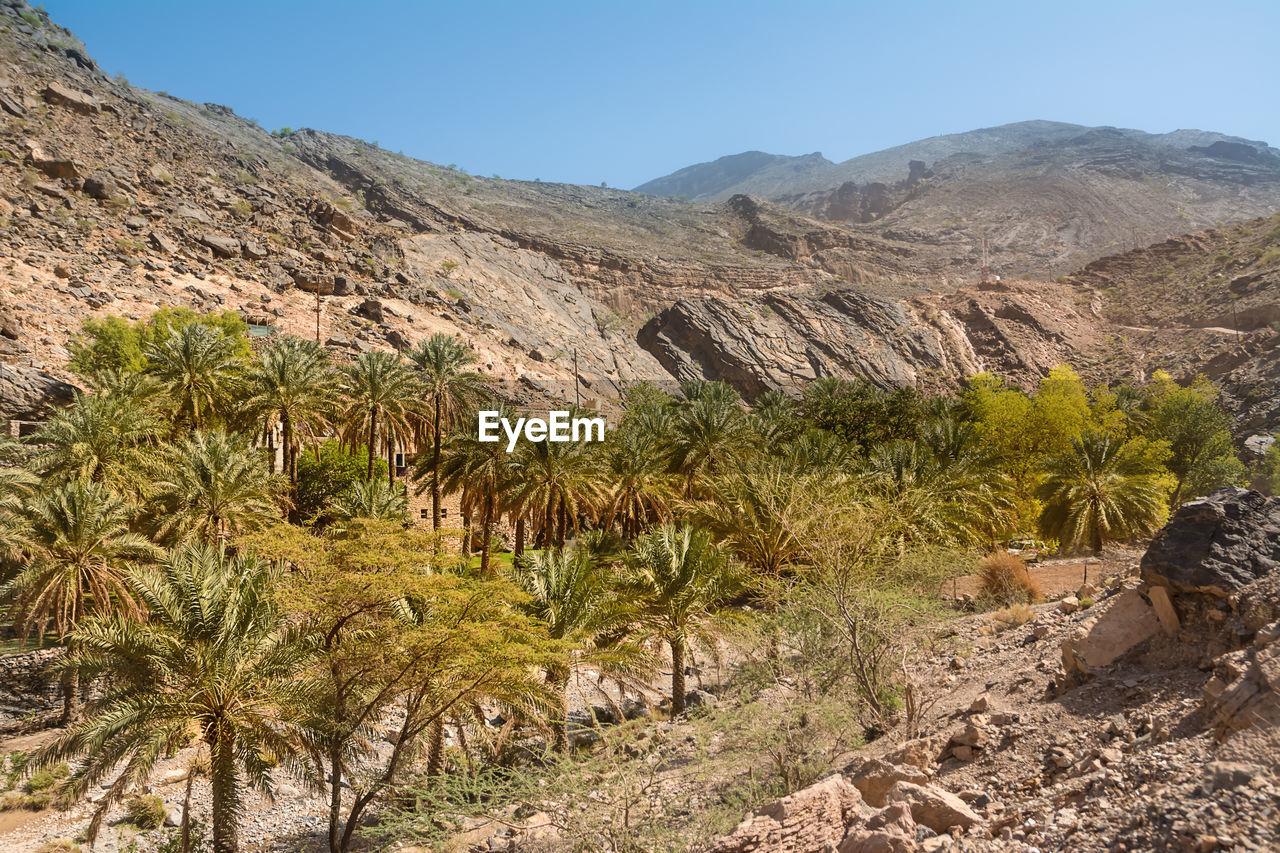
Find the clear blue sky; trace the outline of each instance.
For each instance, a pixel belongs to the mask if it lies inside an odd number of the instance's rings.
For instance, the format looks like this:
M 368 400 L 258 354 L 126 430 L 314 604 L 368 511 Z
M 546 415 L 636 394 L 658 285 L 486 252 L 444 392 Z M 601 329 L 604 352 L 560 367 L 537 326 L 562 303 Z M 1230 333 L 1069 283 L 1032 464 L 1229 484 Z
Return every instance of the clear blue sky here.
M 450 3 L 269 0 L 44 0 L 53 19 L 78 34 L 107 73 L 123 72 L 134 84 L 196 101 L 226 104 L 268 128 L 308 126 L 379 142 L 386 149 L 488 175 L 629 187 L 693 163 L 752 149 L 792 155 L 820 151 L 834 161 L 929 136 L 1034 118 L 1162 131 L 1198 127 L 1280 144 L 1280 1 L 1202 2 L 963 2 L 710 2 L 657 0 L 568 2 L 458 0 Z

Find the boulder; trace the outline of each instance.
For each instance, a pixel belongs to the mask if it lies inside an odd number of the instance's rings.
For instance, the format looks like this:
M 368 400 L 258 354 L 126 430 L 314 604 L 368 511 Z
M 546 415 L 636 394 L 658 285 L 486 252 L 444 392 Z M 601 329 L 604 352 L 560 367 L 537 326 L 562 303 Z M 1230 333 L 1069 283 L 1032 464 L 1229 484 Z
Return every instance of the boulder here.
M 385 318 L 384 307 L 381 301 L 373 298 L 366 298 L 353 309 L 352 313 L 358 316 L 363 317 L 376 323 L 381 323 Z
M 857 788 L 866 803 L 878 807 L 885 805 L 885 797 L 897 782 L 905 781 L 921 785 L 929 783 L 929 776 L 920 768 L 910 765 L 893 764 L 881 759 L 872 758 L 864 761 L 850 777 L 850 782 Z
M 685 703 L 686 709 L 701 708 L 714 708 L 718 703 L 717 697 L 707 691 L 695 689 L 687 692 L 685 698 Z
M 179 246 L 173 239 L 161 232 L 157 231 L 152 231 L 149 236 L 149 241 L 153 247 L 168 254 L 177 254 L 179 251 Z
M 916 767 L 928 773 L 937 761 L 942 750 L 950 740 L 947 736 L 938 735 L 907 741 L 895 750 L 888 753 L 883 757 L 885 761 L 891 764 L 904 764 Z
M 243 244 L 242 249 L 244 257 L 251 260 L 262 260 L 268 257 L 268 252 L 265 246 L 257 242 L 250 240 L 246 240 Z
M 838 853 L 910 853 L 916 849 L 917 828 L 909 806 L 904 803 L 896 803 L 873 815 L 864 826 L 852 826 L 838 850 Z
M 1266 497 L 1256 491 L 1230 487 L 1214 492 L 1208 497 L 1182 504 L 1162 530 L 1157 533 L 1141 562 L 1142 578 L 1150 583 L 1165 586 L 1176 592 L 1198 591 L 1225 597 L 1256 579 L 1272 572 L 1280 562 L 1280 498 Z
M 99 200 L 106 200 L 118 194 L 119 189 L 115 178 L 109 174 L 100 171 L 92 173 L 86 177 L 82 188 L 84 193 L 92 198 Z
M 88 114 L 98 113 L 101 109 L 101 105 L 97 98 L 74 90 L 53 81 L 45 89 L 43 94 L 46 101 L 51 104 L 67 107 L 77 112 Z
M 833 775 L 793 794 L 749 812 L 732 833 L 716 841 L 707 849 L 707 853 L 746 853 L 750 851 L 768 851 L 772 853 L 806 853 L 835 848 L 845 840 L 847 827 L 859 819 L 863 803 L 858 790 L 843 776 Z
M 74 400 L 75 388 L 36 368 L 0 363 L 0 419 L 27 421 L 41 420 L 53 410 L 67 406 Z
M 957 796 L 931 785 L 920 785 L 903 781 L 895 784 L 885 797 L 888 803 L 904 803 L 909 806 L 914 821 L 938 833 L 945 833 L 954 827 L 967 828 L 981 822 L 981 817 L 974 812 Z
M 234 238 L 208 232 L 204 232 L 197 237 L 197 242 L 211 249 L 216 256 L 224 258 L 238 257 L 241 253 L 241 242 Z
M 1064 666 L 1068 673 L 1087 673 L 1093 669 L 1110 665 L 1132 649 L 1154 636 L 1160 629 L 1160 623 L 1154 609 L 1138 589 L 1130 587 L 1120 594 L 1114 604 L 1099 616 L 1085 620 L 1062 644 L 1062 655 Z
M 50 178 L 75 182 L 81 179 L 84 168 L 83 164 L 74 159 L 61 157 L 49 157 L 38 151 L 33 151 L 30 162 L 33 167 Z

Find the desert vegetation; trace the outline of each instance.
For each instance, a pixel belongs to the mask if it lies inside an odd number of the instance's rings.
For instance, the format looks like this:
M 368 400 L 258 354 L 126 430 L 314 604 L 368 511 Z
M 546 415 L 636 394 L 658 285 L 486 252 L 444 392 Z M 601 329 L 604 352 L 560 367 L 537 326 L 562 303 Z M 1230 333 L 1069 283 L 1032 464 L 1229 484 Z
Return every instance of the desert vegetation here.
M 349 850 L 361 834 L 426 838 L 535 784 L 552 800 L 572 778 L 613 774 L 599 813 L 561 821 L 587 845 L 635 850 L 648 827 L 637 805 L 623 841 L 603 816 L 647 784 L 639 774 L 599 768 L 570 706 L 568 686 L 576 671 L 594 672 L 621 719 L 658 683 L 667 694 L 656 713 L 697 714 L 685 676 L 727 655 L 744 709 L 784 681 L 792 696 L 765 730 L 745 716 L 732 729 L 766 760 L 764 776 L 723 796 L 725 815 L 812 781 L 830 755 L 911 720 L 915 701 L 904 640 L 912 624 L 935 617 L 944 580 L 981 569 L 1002 623 L 1027 622 L 1037 586 L 1001 544 L 1019 533 L 1054 540 L 1063 551 L 1101 552 L 1110 542 L 1149 534 L 1180 500 L 1245 478 L 1215 388 L 1203 380 L 1184 386 L 1159 373 L 1146 386 L 1087 387 L 1069 367 L 1059 367 L 1028 392 L 981 373 L 954 395 L 934 397 L 823 377 L 790 396 L 771 391 L 748 405 L 726 384 L 692 382 L 672 392 L 641 382 L 627 392 L 624 412 L 601 444 L 524 442 L 515 450 L 475 440 L 476 409 L 499 407 L 463 341 L 438 334 L 406 354 L 372 351 L 339 366 L 315 343 L 282 336 L 254 352 L 238 317 L 166 310 L 145 321 L 89 320 L 70 351 L 88 389 L 25 440 L 4 442 L 0 481 L 3 613 L 22 639 L 54 634 L 66 650 L 56 671 L 65 697 L 62 735 L 12 774 L 13 801 L 68 802 L 107 782 L 88 839 L 109 807 L 146 781 L 159 758 L 196 745 L 212 792 L 212 849 L 236 851 L 245 791 L 291 773 L 326 793 L 329 850 Z M 431 495 L 424 530 L 410 526 L 409 498 Z M 457 495 L 463 516 L 446 526 L 441 501 Z M 137 802 L 138 821 L 156 823 L 154 803 Z M 407 476 L 398 476 L 396 454 L 411 453 Z

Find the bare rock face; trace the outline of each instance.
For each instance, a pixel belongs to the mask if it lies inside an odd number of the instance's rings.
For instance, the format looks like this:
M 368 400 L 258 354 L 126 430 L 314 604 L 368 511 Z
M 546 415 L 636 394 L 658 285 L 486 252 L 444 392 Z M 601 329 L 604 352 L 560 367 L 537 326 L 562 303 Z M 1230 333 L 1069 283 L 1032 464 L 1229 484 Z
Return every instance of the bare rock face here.
M 0 419 L 28 421 L 41 419 L 47 416 L 51 410 L 69 405 L 74 397 L 75 388 L 38 369 L 0 363 Z
M 1257 492 L 1236 488 L 1218 490 L 1206 498 L 1183 504 L 1153 540 L 1141 563 L 1142 576 L 1149 582 L 1169 587 L 1176 592 L 1199 591 L 1224 597 L 1257 579 L 1274 571 L 1280 562 L 1280 499 L 1266 497 Z
M 819 299 L 776 293 L 754 302 L 732 301 L 714 297 L 681 299 L 647 323 L 639 332 L 638 342 L 680 381 L 699 379 L 726 381 L 750 399 L 770 389 L 786 389 L 823 375 L 841 374 L 865 377 L 883 388 L 917 383 L 922 372 L 940 369 L 947 359 L 938 332 L 917 322 L 905 303 L 873 298 L 851 291 L 838 291 Z
M 858 820 L 862 799 L 857 789 L 843 776 L 835 775 L 748 814 L 731 834 L 721 839 L 708 849 L 708 853 L 746 853 L 750 851 L 767 851 L 771 853 L 805 853 L 838 847 L 844 839 L 848 825 Z

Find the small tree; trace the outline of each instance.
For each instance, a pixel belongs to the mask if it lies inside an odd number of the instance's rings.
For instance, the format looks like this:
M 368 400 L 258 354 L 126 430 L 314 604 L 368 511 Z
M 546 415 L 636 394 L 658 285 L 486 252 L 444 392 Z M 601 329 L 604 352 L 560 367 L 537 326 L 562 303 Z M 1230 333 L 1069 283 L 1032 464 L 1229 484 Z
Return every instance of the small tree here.
M 626 562 L 626 587 L 638 606 L 640 626 L 669 645 L 672 662 L 672 712 L 678 715 L 685 710 L 685 662 L 691 646 L 697 644 L 715 653 L 715 642 L 722 631 L 723 622 L 717 619 L 715 611 L 745 590 L 745 580 L 723 551 L 714 544 L 709 533 L 691 526 L 667 524 L 636 540 Z

